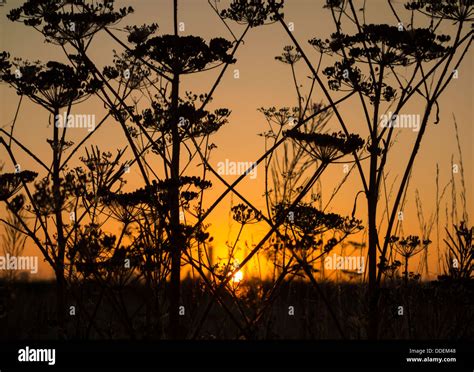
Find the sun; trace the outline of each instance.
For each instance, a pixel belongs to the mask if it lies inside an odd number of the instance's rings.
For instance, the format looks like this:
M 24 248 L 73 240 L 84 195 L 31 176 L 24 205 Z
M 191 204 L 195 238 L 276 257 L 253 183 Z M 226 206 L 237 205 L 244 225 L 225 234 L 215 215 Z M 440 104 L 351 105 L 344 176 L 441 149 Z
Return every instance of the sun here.
M 238 283 L 242 281 L 243 277 L 243 272 L 239 270 L 240 271 L 236 272 L 233 276 L 233 279 L 232 279 L 234 283 Z

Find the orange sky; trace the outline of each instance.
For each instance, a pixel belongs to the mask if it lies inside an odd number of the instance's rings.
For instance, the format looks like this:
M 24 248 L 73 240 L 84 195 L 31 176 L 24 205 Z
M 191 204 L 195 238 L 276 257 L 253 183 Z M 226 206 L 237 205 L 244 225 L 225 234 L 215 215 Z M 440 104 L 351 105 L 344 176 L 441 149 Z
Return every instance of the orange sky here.
M 213 165 L 226 159 L 233 161 L 254 161 L 264 152 L 263 138 L 257 135 L 268 129 L 262 115 L 256 111 L 260 107 L 294 106 L 297 102 L 289 67 L 273 60 L 290 41 L 279 24 L 251 29 L 237 55 L 237 63 L 229 69 L 217 91 L 211 107 L 226 107 L 232 110 L 230 122 L 211 138 L 218 147 L 210 159 Z M 472 143 L 474 139 L 472 127 L 473 83 L 471 72 L 473 64 L 472 53 L 468 53 L 459 72 L 459 79 L 453 81 L 439 102 L 441 108 L 439 125 L 430 124 L 416 162 L 408 196 L 404 229 L 406 234 L 419 234 L 418 222 L 415 211 L 415 189 L 420 190 L 426 219 L 435 209 L 435 171 L 437 162 L 441 169 L 440 184 L 445 185 L 450 178 L 450 160 L 453 153 L 457 160 L 457 149 L 452 117 L 454 113 L 459 126 L 464 161 L 469 212 L 472 216 Z M 0 50 L 10 51 L 12 55 L 34 60 L 64 60 L 61 50 L 43 42 L 43 36 L 32 29 L 6 20 L 5 13 L 23 2 L 10 0 L 7 5 L 0 8 Z M 328 10 L 322 9 L 323 1 L 291 0 L 285 5 L 285 21 L 294 23 L 294 34 L 313 61 L 317 62 L 318 56 L 305 41 L 313 37 L 326 38 L 334 29 Z M 207 40 L 219 36 L 231 39 L 229 33 L 214 13 L 205 0 L 181 0 L 179 20 L 185 23 L 185 35 L 198 35 Z M 45 139 L 51 136 L 46 112 L 25 99 L 18 120 L 16 135 L 35 153 L 44 157 L 49 147 Z M 141 0 L 137 1 L 118 1 L 116 7 L 132 4 L 136 12 L 126 18 L 119 26 L 157 22 L 160 27 L 159 34 L 172 33 L 172 0 Z M 228 237 L 234 238 L 239 226 L 229 219 L 230 198 L 228 197 L 213 213 L 209 220 L 219 255 L 226 255 L 222 249 Z M 397 174 L 399 179 L 416 134 L 411 131 L 401 131 L 388 167 L 392 181 Z M 358 177 L 354 172 L 329 209 L 344 215 L 351 214 L 354 196 L 362 188 Z M 119 125 L 112 121 L 97 132 L 90 144 L 97 144 L 104 151 L 113 151 L 125 144 Z M 92 59 L 100 66 L 112 64 L 112 49 L 121 50 L 105 33 L 95 39 L 91 48 Z M 19 98 L 13 90 L 0 85 L 0 126 L 8 127 L 14 116 Z M 256 180 L 246 179 L 237 189 L 254 202 L 256 207 L 264 209 L 263 167 L 259 167 Z M 360 134 L 364 139 L 367 134 L 357 97 L 345 104 L 340 112 L 349 122 L 349 130 Z M 209 90 L 218 71 L 207 72 L 183 78 L 183 90 L 201 93 Z M 370 1 L 368 7 L 367 22 L 396 24 L 384 1 Z M 342 177 L 342 165 L 331 165 L 322 178 L 324 202 Z M 241 247 L 245 240 L 255 242 L 268 230 L 264 222 L 244 232 Z M 85 105 L 75 107 L 77 111 L 94 113 L 99 117 L 104 111 L 98 100 L 91 100 Z M 206 195 L 207 207 L 225 189 L 215 179 L 212 192 Z M 301 60 L 296 73 L 307 90 L 309 71 Z M 140 186 L 138 169 L 132 168 L 127 187 Z M 416 114 L 421 111 L 420 101 L 416 100 L 403 111 Z M 360 202 L 357 217 L 366 222 L 364 203 Z M 31 163 L 25 156 L 18 156 L 23 168 L 28 169 Z M 312 100 L 324 101 L 321 91 L 317 90 Z M 453 26 L 448 23 L 442 31 L 452 34 Z M 244 29 L 232 23 L 233 31 L 238 34 Z M 48 270 L 41 266 L 39 277 L 47 276 Z M 239 69 L 240 79 L 233 79 L 233 69 Z M 334 120 L 329 128 L 340 131 L 338 123 Z M 436 266 L 434 251 L 430 258 L 430 267 Z M 11 172 L 13 167 L 7 162 L 4 171 Z M 403 1 L 395 1 L 395 6 L 401 10 Z M 78 138 L 88 133 L 72 133 Z M 0 149 L 0 159 L 4 159 L 5 153 Z M 322 66 L 330 65 L 330 61 L 325 59 Z M 231 182 L 237 177 L 225 176 Z M 125 39 L 117 30 L 116 35 Z M 444 229 L 444 217 L 440 225 Z M 26 254 L 35 248 L 29 247 Z M 240 202 L 234 196 L 234 203 Z

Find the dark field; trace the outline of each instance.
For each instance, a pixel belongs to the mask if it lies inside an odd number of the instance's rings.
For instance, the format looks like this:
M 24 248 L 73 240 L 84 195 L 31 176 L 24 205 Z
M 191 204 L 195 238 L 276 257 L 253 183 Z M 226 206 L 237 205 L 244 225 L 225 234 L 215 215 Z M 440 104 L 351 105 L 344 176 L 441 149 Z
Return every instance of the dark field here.
M 262 295 L 268 294 L 272 283 L 252 281 L 240 285 L 235 291 L 241 300 L 237 307 L 228 294 L 223 296 L 227 310 L 218 304 L 213 304 L 201 327 L 197 326 L 211 298 L 198 281 L 184 280 L 183 285 L 183 296 L 182 335 L 199 339 L 341 339 L 340 334 L 322 298 L 309 283 L 301 281 L 285 282 L 272 303 L 262 301 Z M 463 340 L 474 338 L 474 287 L 472 282 L 436 282 L 425 283 L 392 284 L 381 287 L 379 339 L 428 339 Z M 104 291 L 91 283 L 69 288 L 67 302 L 72 306 L 80 302 L 84 306 L 76 306 L 75 315 L 68 314 L 66 324 L 66 339 L 165 339 L 168 321 L 167 303 L 160 301 L 160 293 L 155 304 L 149 303 L 150 295 L 144 286 L 136 285 L 123 288 L 108 288 Z M 4 340 L 40 340 L 55 339 L 58 332 L 55 311 L 55 282 L 18 282 L 11 284 L 3 283 L 1 287 L 1 302 L 0 337 Z M 367 317 L 366 290 L 362 284 L 322 282 L 320 288 L 333 309 L 342 329 L 345 338 L 355 340 L 367 338 L 366 329 Z M 256 314 L 263 309 L 263 315 L 255 322 Z M 290 315 L 290 306 L 294 306 L 294 315 Z

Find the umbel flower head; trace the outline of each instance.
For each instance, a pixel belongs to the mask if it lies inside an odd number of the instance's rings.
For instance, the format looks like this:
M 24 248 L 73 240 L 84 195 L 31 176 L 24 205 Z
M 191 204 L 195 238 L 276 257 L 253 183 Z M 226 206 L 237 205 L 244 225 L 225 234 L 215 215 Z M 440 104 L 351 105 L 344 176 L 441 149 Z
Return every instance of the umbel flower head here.
M 5 201 L 7 200 L 19 191 L 23 182 L 29 183 L 33 181 L 38 174 L 36 172 L 28 171 L 22 171 L 17 173 L 8 173 L 0 174 L 0 201 Z
M 12 21 L 19 21 L 38 30 L 45 36 L 47 41 L 57 44 L 62 45 L 69 41 L 74 44 L 76 40 L 91 37 L 96 33 L 107 26 L 111 26 L 119 22 L 124 17 L 133 12 L 133 7 L 124 8 L 114 11 L 114 0 L 108 0 L 91 2 L 84 0 L 27 0 L 22 6 L 11 10 L 7 17 Z
M 436 0 L 412 0 L 405 5 L 406 8 L 410 10 L 416 10 L 430 17 L 441 19 L 447 19 L 457 21 L 472 21 L 474 18 L 474 4 L 473 0 L 442 0 L 444 1 Z
M 280 56 L 276 56 L 275 59 L 283 63 L 287 64 L 292 65 L 299 61 L 302 57 L 301 53 L 299 51 L 295 50 L 294 46 L 288 45 L 290 46 L 286 46 L 283 48 L 283 52 Z
M 290 204 L 287 203 L 280 203 L 274 206 L 274 209 L 275 220 L 285 217 L 286 224 L 291 225 L 301 230 L 304 234 L 317 235 L 324 233 L 330 230 L 338 230 L 348 234 L 353 234 L 357 232 L 362 228 L 360 220 L 348 217 L 344 217 L 338 214 L 332 213 L 328 213 L 321 211 L 309 204 L 301 203 L 289 210 Z M 288 218 L 289 211 L 291 212 L 292 219 Z
M 114 249 L 116 241 L 115 235 L 105 233 L 97 224 L 92 223 L 82 227 L 78 227 L 77 232 L 78 236 L 74 243 L 67 252 L 67 258 L 74 263 L 73 267 L 78 275 L 79 274 L 84 278 L 93 277 L 93 274 L 110 272 L 110 259 L 119 252 L 120 248 Z M 121 262 L 123 266 L 123 258 Z
M 323 74 L 327 76 L 330 89 L 343 92 L 345 86 L 352 90 L 356 90 L 369 97 L 372 103 L 377 99 L 382 99 L 389 102 L 396 97 L 396 89 L 383 82 L 381 86 L 372 77 L 366 77 L 357 65 L 370 63 L 375 65 L 375 71 L 379 71 L 386 66 L 393 68 L 399 66 L 407 66 L 424 62 L 429 62 L 445 56 L 451 48 L 445 45 L 450 39 L 449 35 L 437 34 L 430 28 L 405 28 L 384 24 L 367 24 L 361 26 L 360 31 L 352 35 L 345 34 L 341 32 L 333 33 L 330 38 L 325 40 L 314 38 L 308 41 L 320 53 L 339 56 L 343 59 L 324 69 Z M 340 1 L 334 1 L 328 6 L 340 6 Z
M 212 134 L 228 122 L 231 111 L 225 108 L 215 109 L 213 112 L 197 107 L 196 103 L 198 99 L 203 103 L 208 96 L 204 94 L 198 95 L 186 92 L 186 99 L 180 99 L 176 115 L 170 110 L 169 103 L 163 100 L 152 101 L 151 108 L 144 109 L 141 115 L 135 115 L 134 120 L 147 128 L 160 131 L 165 134 L 170 134 L 174 124 L 173 118 L 178 117 L 178 126 L 182 138 L 185 139 L 191 137 L 195 138 Z
M 161 208 L 165 211 L 169 211 L 169 191 L 173 184 L 173 180 L 153 180 L 149 186 L 145 186 L 128 193 L 115 193 L 105 189 L 99 191 L 100 196 L 106 205 L 112 204 L 126 206 L 148 205 L 152 204 Z M 183 176 L 179 178 L 178 185 L 181 188 L 186 188 L 186 190 L 180 192 L 181 202 L 185 205 L 198 196 L 200 190 L 208 189 L 212 186 L 211 182 L 196 176 Z M 189 187 L 195 187 L 198 191 L 189 191 Z
M 28 61 L 24 61 L 20 59 L 15 59 L 10 63 L 10 55 L 5 52 L 0 53 L 0 80 L 14 87 L 19 95 L 26 95 L 33 101 L 41 105 L 52 112 L 56 109 L 75 103 L 86 98 L 98 90 L 101 86 L 101 82 L 95 79 L 87 68 L 83 65 L 72 67 L 58 62 L 52 61 L 42 64 L 38 61 L 32 63 Z
M 65 209 L 72 208 L 74 204 L 74 199 L 80 196 L 85 196 L 85 189 L 84 178 L 73 171 L 68 171 L 64 176 L 59 178 L 59 191 L 55 190 L 51 177 L 46 177 L 35 183 L 35 190 L 32 196 L 33 202 L 39 215 L 46 216 L 53 214 L 59 209 Z
M 231 208 L 232 214 L 233 219 L 239 223 L 243 225 L 248 224 L 252 224 L 260 222 L 262 219 L 262 213 L 255 210 L 244 204 L 239 204 Z
M 275 124 L 279 126 L 282 126 L 290 124 L 294 124 L 294 120 L 300 116 L 300 111 L 298 107 L 284 107 L 277 109 L 275 106 L 267 108 L 262 107 L 257 110 L 264 115 L 266 120 L 270 123 Z
M 159 64 L 160 69 L 164 72 L 182 74 L 197 72 L 209 67 L 210 64 L 217 62 L 230 63 L 236 62 L 228 52 L 232 46 L 231 42 L 222 38 L 212 38 L 208 45 L 201 37 L 190 36 L 162 35 L 150 38 L 145 42 L 138 44 L 132 54 L 138 58 L 148 57 L 153 61 Z
M 114 66 L 104 66 L 103 73 L 106 78 L 111 80 L 115 80 L 121 84 L 127 86 L 128 89 L 137 89 L 135 90 L 145 89 L 153 83 L 150 79 L 151 72 L 149 67 L 137 58 L 131 56 L 128 52 L 120 54 L 114 54 Z
M 409 258 L 419 253 L 424 249 L 432 242 L 428 239 L 421 241 L 419 237 L 411 235 L 405 238 L 401 238 L 393 236 L 389 239 L 390 243 L 394 244 L 396 250 L 402 257 Z
M 426 28 L 407 29 L 399 30 L 398 26 L 393 26 L 385 24 L 368 24 L 362 26 L 361 31 L 353 35 L 349 35 L 338 32 L 332 34 L 331 39 L 323 40 L 315 38 L 308 42 L 319 51 L 328 54 L 336 54 L 342 57 L 352 58 L 358 62 L 367 63 L 372 62 L 380 65 L 391 66 L 400 65 L 405 66 L 419 62 L 425 61 L 427 62 L 444 56 L 448 49 L 443 44 L 451 39 L 448 35 L 437 35 L 433 30 Z
M 372 77 L 368 77 L 363 74 L 360 68 L 356 66 L 354 58 L 344 58 L 340 61 L 336 61 L 333 66 L 326 67 L 323 71 L 323 73 L 328 79 L 329 89 L 337 91 L 350 91 L 355 90 L 360 92 L 369 98 L 371 103 L 374 103 L 378 95 L 378 89 L 379 83 L 374 81 Z M 396 90 L 391 86 L 382 81 L 380 95 L 378 99 L 390 102 L 396 98 Z
M 360 220 L 350 217 L 344 217 L 338 214 L 332 213 L 328 213 L 321 211 L 309 204 L 300 203 L 290 209 L 290 203 L 279 203 L 273 207 L 275 221 L 281 220 L 285 221 L 284 225 L 292 230 L 299 238 L 299 246 L 303 248 L 310 248 L 323 244 L 319 239 L 321 235 L 329 231 L 340 232 L 344 237 L 348 235 L 355 234 L 363 228 Z M 327 241 L 325 249 L 330 249 L 340 241 L 334 238 Z
M 351 134 L 348 136 L 341 132 L 329 134 L 325 133 L 306 133 L 295 130 L 289 130 L 284 133 L 287 137 L 291 138 L 300 144 L 313 158 L 322 162 L 328 163 L 338 159 L 352 152 L 357 151 L 363 147 L 364 142 L 357 134 Z
M 283 1 L 278 2 L 274 0 L 233 0 L 227 9 L 221 11 L 221 17 L 225 19 L 230 19 L 242 25 L 247 25 L 251 27 L 255 27 L 266 24 L 266 22 L 271 23 L 275 22 L 277 19 L 275 15 L 275 11 L 279 11 L 283 6 Z

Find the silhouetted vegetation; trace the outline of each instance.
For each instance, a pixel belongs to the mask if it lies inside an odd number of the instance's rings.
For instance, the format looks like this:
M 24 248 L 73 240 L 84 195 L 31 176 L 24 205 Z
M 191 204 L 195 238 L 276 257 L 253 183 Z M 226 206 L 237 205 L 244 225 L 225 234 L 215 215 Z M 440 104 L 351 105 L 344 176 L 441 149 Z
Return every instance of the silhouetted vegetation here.
M 396 339 L 405 338 L 470 339 L 474 336 L 473 271 L 473 228 L 469 221 L 460 143 L 462 217 L 458 217 L 456 182 L 454 178 L 437 197 L 435 214 L 425 223 L 418 193 L 416 201 L 421 230 L 419 235 L 406 235 L 403 230 L 403 210 L 418 151 L 431 124 L 439 124 L 439 101 L 470 48 L 474 6 L 471 0 L 450 1 L 416 0 L 404 5 L 412 22 L 405 25 L 390 1 L 385 6 L 396 21 L 394 25 L 366 23 L 366 8 L 352 0 L 327 0 L 319 16 L 331 17 L 335 27 L 329 35 L 316 35 L 302 47 L 285 18 L 285 1 L 268 0 L 205 1 L 230 33 L 228 39 L 218 36 L 205 40 L 200 36 L 180 35 L 178 18 L 181 2 L 170 0 L 173 5 L 172 34 L 161 33 L 158 24 L 123 26 L 133 7 L 114 9 L 114 1 L 28 0 L 8 14 L 9 21 L 21 22 L 64 53 L 65 61 L 29 61 L 13 56 L 14 51 L 0 52 L 0 81 L 22 98 L 31 100 L 36 110 L 48 113 L 50 122 L 41 139 L 49 143 L 48 153 L 35 154 L 17 134 L 17 116 L 8 129 L 0 128 L 1 165 L 15 168 L 15 173 L 0 173 L 0 200 L 9 216 L 0 215 L 5 232 L 3 250 L 14 257 L 20 255 L 26 242 L 34 246 L 54 272 L 54 282 L 25 281 L 10 275 L 0 281 L 0 335 L 6 339 L 182 339 L 284 339 L 299 338 Z M 273 62 L 286 64 L 295 89 L 295 107 L 257 108 L 270 129 L 262 134 L 265 153 L 230 184 L 209 161 L 216 147 L 212 137 L 232 119 L 231 108 L 213 107 L 213 99 L 230 66 L 238 64 L 238 53 L 247 34 L 257 27 L 271 26 L 284 31 L 289 43 Z M 410 259 L 422 255 L 427 274 L 431 227 L 439 225 L 440 203 L 451 186 L 451 217 L 444 237 L 438 237 L 438 264 L 443 263 L 444 274 L 434 281 L 421 281 L 422 272 L 411 271 Z M 208 218 L 229 194 L 238 199 L 229 212 L 240 228 L 234 241 L 227 241 L 227 257 L 216 262 Z M 94 102 L 104 107 L 104 116 L 79 139 L 70 137 L 69 117 Z M 419 125 L 413 140 L 395 153 L 398 115 L 415 104 L 419 109 Z M 264 168 L 264 210 L 255 206 L 237 187 L 259 165 Z M 90 144 L 100 126 L 116 125 L 127 146 L 112 151 Z M 331 203 L 351 174 L 358 178 L 350 216 L 333 210 Z M 325 273 L 325 263 L 336 252 L 347 258 L 357 253 L 368 265 L 337 268 L 344 280 L 332 280 Z M 323 201 L 321 187 L 325 173 L 342 163 L 348 167 L 328 200 Z M 236 260 L 237 247 L 243 245 L 243 232 L 254 224 L 266 228 L 259 241 L 246 244 L 244 260 Z M 110 65 L 103 67 L 91 50 L 99 33 L 110 42 Z M 265 258 L 271 266 L 270 275 L 241 279 L 250 261 Z M 185 76 L 209 74 L 209 91 L 189 92 Z M 359 133 L 342 111 L 345 105 L 359 108 L 364 130 Z M 20 153 L 36 166 L 25 171 L 17 160 Z M 130 169 L 136 170 L 135 189 L 125 187 Z M 454 23 L 454 35 L 440 33 L 442 22 Z M 391 165 L 403 163 L 400 179 L 390 174 Z M 300 81 L 296 68 L 303 65 L 310 75 Z M 211 190 L 216 183 L 226 186 L 220 195 Z M 317 58 L 304 52 L 309 45 Z M 443 256 L 439 252 L 440 240 L 445 244 Z M 385 126 L 379 118 L 390 113 Z M 366 213 L 360 210 L 365 196 Z M 387 182 L 394 182 L 388 194 Z

